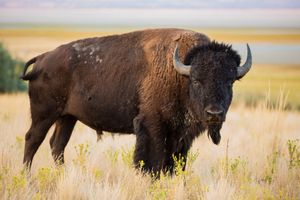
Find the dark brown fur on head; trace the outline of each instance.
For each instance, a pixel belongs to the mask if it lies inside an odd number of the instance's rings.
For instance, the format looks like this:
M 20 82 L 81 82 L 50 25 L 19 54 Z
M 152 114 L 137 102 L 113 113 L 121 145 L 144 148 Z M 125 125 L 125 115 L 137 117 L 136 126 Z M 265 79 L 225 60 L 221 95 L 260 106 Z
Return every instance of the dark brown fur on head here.
M 214 52 L 223 52 L 227 54 L 227 55 L 235 60 L 238 66 L 240 65 L 241 59 L 240 55 L 234 50 L 233 50 L 231 45 L 228 45 L 223 43 L 219 43 L 215 41 L 212 41 L 212 42 L 206 45 L 202 45 L 196 46 L 190 50 L 187 54 L 185 58 L 185 64 L 191 64 L 192 59 L 198 54 L 201 54 L 201 52 L 213 51 Z
M 194 115 L 201 121 L 208 130 L 209 135 L 215 144 L 219 143 L 221 137 L 219 133 L 227 111 L 231 103 L 232 97 L 232 84 L 237 78 L 237 67 L 239 67 L 241 59 L 237 52 L 233 50 L 231 46 L 213 41 L 206 45 L 195 47 L 188 52 L 185 58 L 185 65 L 192 65 L 190 76 L 190 86 L 189 93 L 191 101 L 191 110 L 194 111 Z M 208 117 L 207 111 L 208 109 L 221 110 L 223 114 L 212 120 Z

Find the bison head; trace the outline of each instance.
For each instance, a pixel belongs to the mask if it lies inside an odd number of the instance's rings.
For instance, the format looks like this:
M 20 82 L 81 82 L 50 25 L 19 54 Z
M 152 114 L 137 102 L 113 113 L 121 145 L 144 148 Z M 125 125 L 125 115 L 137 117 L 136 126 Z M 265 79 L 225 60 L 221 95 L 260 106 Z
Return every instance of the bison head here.
M 234 82 L 244 76 L 251 69 L 252 61 L 251 51 L 247 43 L 247 61 L 240 67 L 240 57 L 230 46 L 213 42 L 207 45 L 195 47 L 186 55 L 184 64 L 180 62 L 178 52 L 178 47 L 176 46 L 173 57 L 173 63 L 177 72 L 181 74 L 189 77 L 189 106 L 191 111 L 198 121 L 200 121 L 208 130 L 208 134 L 212 139 L 215 144 L 219 143 L 221 138 L 220 134 L 220 130 L 225 119 L 226 114 L 232 99 L 232 87 Z

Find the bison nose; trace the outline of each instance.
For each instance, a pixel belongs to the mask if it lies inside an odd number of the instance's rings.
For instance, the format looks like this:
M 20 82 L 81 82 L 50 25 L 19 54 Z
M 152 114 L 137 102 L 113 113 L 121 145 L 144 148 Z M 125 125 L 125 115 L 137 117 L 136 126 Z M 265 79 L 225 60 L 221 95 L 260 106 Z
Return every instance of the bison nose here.
M 210 122 L 220 122 L 224 121 L 224 110 L 220 108 L 209 108 L 209 107 L 206 109 L 205 110 L 207 117 L 207 121 Z

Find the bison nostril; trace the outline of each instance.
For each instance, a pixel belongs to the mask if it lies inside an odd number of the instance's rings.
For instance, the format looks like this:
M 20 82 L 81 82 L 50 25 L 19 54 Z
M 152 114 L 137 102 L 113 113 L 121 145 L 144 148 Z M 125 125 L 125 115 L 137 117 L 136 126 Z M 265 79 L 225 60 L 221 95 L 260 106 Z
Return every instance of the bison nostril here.
M 214 111 L 210 110 L 206 110 L 207 114 L 214 115 L 221 115 L 225 112 L 221 110 Z
M 209 121 L 223 121 L 224 119 L 223 120 L 224 116 L 224 111 L 222 110 L 216 110 L 208 109 L 204 112 L 206 112 L 208 122 Z

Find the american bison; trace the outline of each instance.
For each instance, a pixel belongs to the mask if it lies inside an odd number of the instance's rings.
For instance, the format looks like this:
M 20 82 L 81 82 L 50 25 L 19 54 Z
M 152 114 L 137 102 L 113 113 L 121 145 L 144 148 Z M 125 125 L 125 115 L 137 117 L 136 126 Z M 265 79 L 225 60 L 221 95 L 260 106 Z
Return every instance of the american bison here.
M 214 143 L 218 144 L 221 138 L 220 131 L 232 99 L 232 87 L 234 82 L 244 76 L 250 69 L 252 62 L 251 51 L 247 44 L 247 61 L 240 66 L 240 56 L 228 45 L 212 41 L 205 35 L 192 31 L 177 29 L 153 29 L 103 37 L 90 38 L 76 41 L 60 46 L 54 50 L 35 57 L 26 63 L 21 79 L 29 81 L 29 93 L 32 122 L 25 138 L 26 142 L 23 162 L 30 167 L 35 153 L 45 137 L 50 127 L 55 123 L 55 130 L 51 138 L 50 143 L 54 160 L 60 163 L 64 163 L 64 150 L 69 140 L 76 121 L 80 121 L 98 132 L 107 131 L 114 133 L 134 133 L 136 137 L 134 160 L 136 167 L 143 161 L 143 170 L 155 172 L 162 170 L 172 172 L 174 165 L 173 156 L 186 158 L 189 149 L 194 139 L 206 130 Z M 33 69 L 26 74 L 28 66 L 34 63 Z

